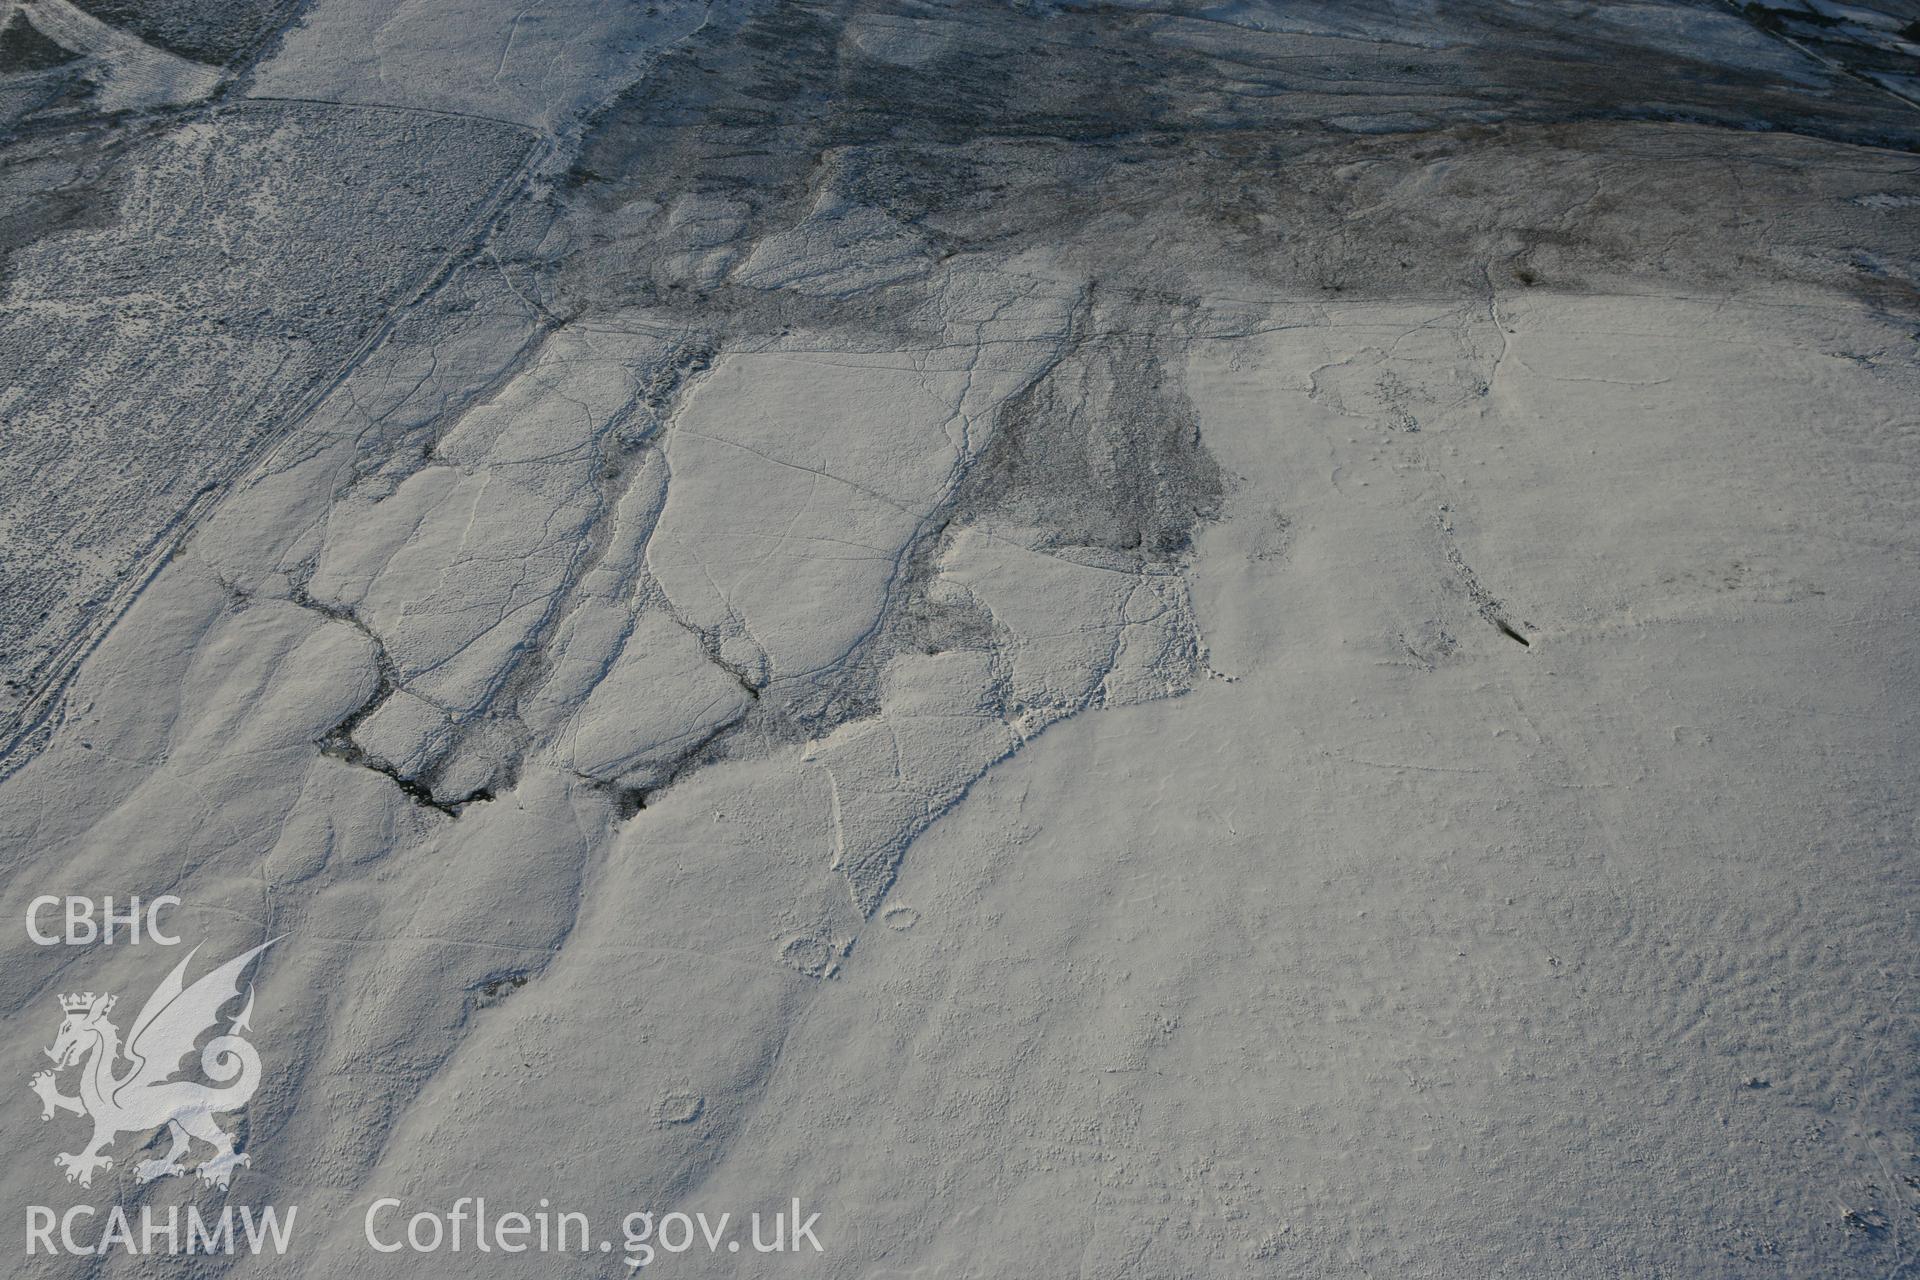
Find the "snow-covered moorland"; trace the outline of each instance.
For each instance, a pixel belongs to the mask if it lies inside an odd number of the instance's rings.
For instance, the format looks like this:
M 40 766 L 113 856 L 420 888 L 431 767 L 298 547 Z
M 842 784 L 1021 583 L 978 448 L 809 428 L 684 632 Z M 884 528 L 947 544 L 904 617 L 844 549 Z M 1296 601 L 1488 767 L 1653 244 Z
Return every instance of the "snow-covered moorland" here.
M 247 1016 L 264 1083 L 224 1124 L 249 1156 L 225 1195 L 300 1209 L 285 1255 L 196 1257 L 190 1275 L 629 1274 L 623 1214 L 818 1210 L 821 1252 L 662 1251 L 674 1275 L 1890 1277 L 1920 1274 L 1915 938 L 1920 740 L 1920 25 L 1898 3 L 1222 2 L 207 0 L 0 1 L 0 857 L 6 1212 L 214 1203 L 133 1131 L 82 1185 L 53 1163 L 86 1133 L 37 1086 L 70 992 L 120 992 L 122 1025 L 193 944 L 199 971 L 265 941 Z M 584 1212 L 611 1246 L 561 1258 L 375 1247 L 365 1217 L 380 1196 L 443 1212 L 463 1197 Z M 180 946 L 45 946 L 18 923 L 65 896 L 172 897 Z M 32 1248 L 25 1275 L 149 1275 L 152 1258 Z

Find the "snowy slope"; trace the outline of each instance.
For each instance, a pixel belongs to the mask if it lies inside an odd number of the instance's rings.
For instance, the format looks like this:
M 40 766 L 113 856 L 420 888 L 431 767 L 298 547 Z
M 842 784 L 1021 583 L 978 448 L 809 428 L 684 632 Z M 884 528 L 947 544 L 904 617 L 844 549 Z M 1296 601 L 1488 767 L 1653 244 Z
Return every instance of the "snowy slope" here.
M 627 1211 L 819 1209 L 824 1253 L 662 1255 L 674 1275 L 1896 1276 L 1920 1268 L 1913 945 L 1920 526 L 1920 119 L 1864 56 L 1814 56 L 1785 21 L 1709 3 L 506 5 L 317 1 L 266 25 L 191 95 L 140 100 L 105 52 L 18 73 L 0 186 L 3 763 L 0 835 L 14 920 L 40 895 L 169 895 L 202 964 L 278 937 L 254 973 L 253 1040 L 265 1065 L 227 1201 L 300 1206 L 288 1253 L 165 1263 L 188 1275 L 630 1274 L 620 1250 L 568 1258 L 373 1250 L 368 1204 L 566 1206 L 611 1229 Z M 185 949 L 45 946 L 0 930 L 9 1208 L 214 1204 L 189 1177 L 139 1182 L 134 1134 L 84 1188 L 53 1166 L 84 1128 L 34 1096 L 62 991 L 124 992 L 125 1016 Z M 149 1275 L 157 1260 L 30 1255 L 26 1275 Z M 107 14 L 114 40 L 194 59 Z M 1885 32 L 1878 8 L 1805 27 Z

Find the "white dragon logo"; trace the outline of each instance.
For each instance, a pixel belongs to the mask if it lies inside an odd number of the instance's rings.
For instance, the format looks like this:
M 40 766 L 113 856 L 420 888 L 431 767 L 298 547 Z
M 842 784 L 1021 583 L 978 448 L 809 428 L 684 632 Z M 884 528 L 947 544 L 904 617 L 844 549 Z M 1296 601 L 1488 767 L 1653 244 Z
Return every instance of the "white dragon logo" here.
M 168 1129 L 172 1145 L 162 1158 L 143 1160 L 134 1169 L 141 1183 L 187 1172 L 181 1161 L 195 1138 L 215 1149 L 195 1170 L 205 1183 L 225 1189 L 236 1167 L 250 1165 L 250 1157 L 235 1151 L 233 1139 L 213 1118 L 243 1107 L 259 1087 L 261 1071 L 258 1053 L 239 1033 L 248 1029 L 253 1002 L 250 986 L 246 1006 L 224 1033 L 208 1042 L 201 1053 L 202 1071 L 225 1088 L 172 1079 L 203 1033 L 216 1026 L 222 1008 L 239 995 L 239 976 L 271 941 L 219 967 L 187 987 L 182 980 L 192 952 L 156 988 L 133 1023 L 123 1049 L 117 1027 L 107 1018 L 117 999 L 109 993 L 60 996 L 64 1017 L 56 1042 L 46 1051 L 57 1067 L 34 1076 L 29 1084 L 42 1101 L 44 1121 L 61 1111 L 93 1117 L 94 1136 L 82 1152 L 55 1156 L 69 1180 L 89 1187 L 95 1171 L 114 1165 L 106 1151 L 120 1134 Z M 60 1093 L 56 1073 L 81 1065 L 78 1098 Z M 115 1072 L 122 1056 L 131 1064 L 123 1075 Z

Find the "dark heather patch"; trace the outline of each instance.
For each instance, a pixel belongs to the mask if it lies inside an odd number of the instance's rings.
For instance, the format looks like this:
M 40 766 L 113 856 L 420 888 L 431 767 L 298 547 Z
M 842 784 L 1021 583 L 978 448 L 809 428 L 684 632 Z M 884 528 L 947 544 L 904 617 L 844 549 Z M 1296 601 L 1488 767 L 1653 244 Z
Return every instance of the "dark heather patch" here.
M 306 0 L 72 0 L 75 5 L 103 21 L 177 56 L 212 65 L 224 65 L 252 51 L 291 22 L 304 6 Z
M 1168 561 L 1189 549 L 1195 523 L 1218 513 L 1222 497 L 1221 471 L 1200 443 L 1197 420 L 1183 389 L 1169 374 L 1152 338 L 1138 333 L 1108 333 L 1082 338 L 1047 374 L 1002 407 L 991 439 L 972 469 L 958 510 L 969 524 L 1003 517 L 1044 529 L 1048 545 L 1096 547 L 1152 561 Z
M 0 73 L 17 73 L 47 70 L 73 62 L 79 58 L 79 54 L 62 46 L 35 28 L 23 13 L 17 12 L 0 29 Z

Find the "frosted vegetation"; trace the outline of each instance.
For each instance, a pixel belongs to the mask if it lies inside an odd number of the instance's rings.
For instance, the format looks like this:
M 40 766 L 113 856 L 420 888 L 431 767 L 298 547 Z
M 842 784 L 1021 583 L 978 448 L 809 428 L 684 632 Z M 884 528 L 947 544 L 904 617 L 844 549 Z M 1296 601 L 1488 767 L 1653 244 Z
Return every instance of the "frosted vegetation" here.
M 269 1081 L 248 1112 L 257 1172 L 336 1234 L 295 1258 L 300 1275 L 469 1274 L 470 1259 L 362 1257 L 356 1207 L 378 1187 L 568 1200 L 612 1220 L 634 1204 L 832 1202 L 823 1275 L 1905 1275 L 1916 1263 L 1913 860 L 1920 487 L 1917 32 L 1890 5 L 1652 3 L 726 3 L 0 2 L 0 352 L 0 841 L 20 891 L 179 893 L 197 934 L 232 952 L 285 933 L 258 970 Z M 6 1069 L 29 1075 L 54 962 L 5 934 Z M 140 982 L 139 955 L 88 955 L 88 983 Z M 17 1203 L 45 1194 L 38 1153 L 5 1175 Z

